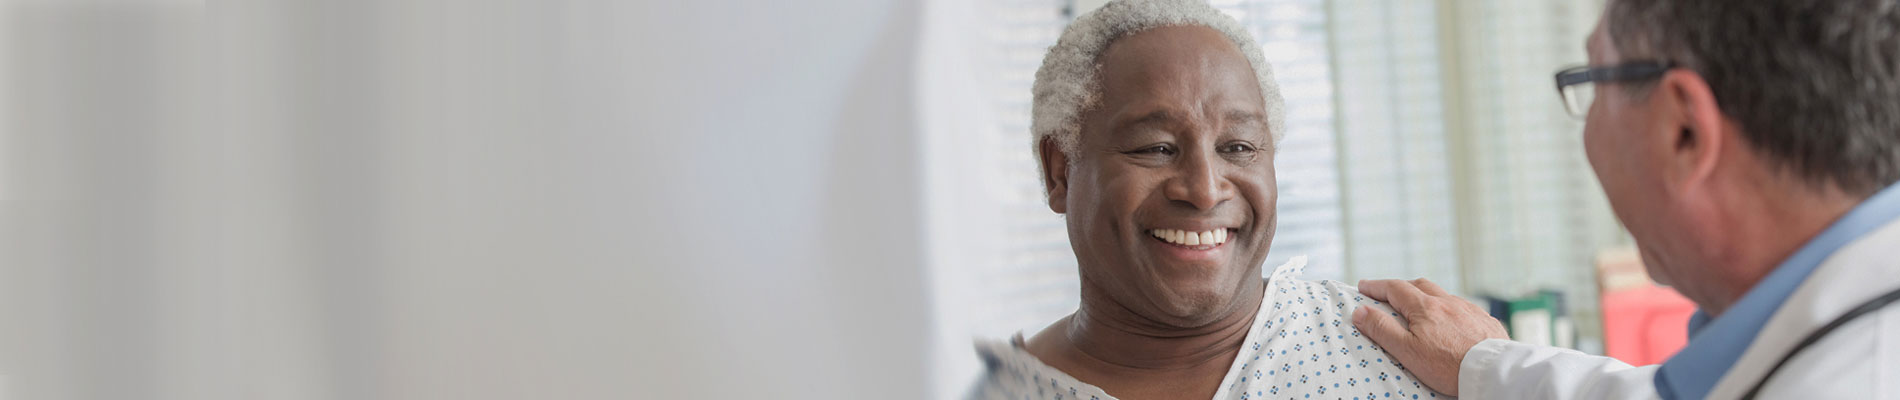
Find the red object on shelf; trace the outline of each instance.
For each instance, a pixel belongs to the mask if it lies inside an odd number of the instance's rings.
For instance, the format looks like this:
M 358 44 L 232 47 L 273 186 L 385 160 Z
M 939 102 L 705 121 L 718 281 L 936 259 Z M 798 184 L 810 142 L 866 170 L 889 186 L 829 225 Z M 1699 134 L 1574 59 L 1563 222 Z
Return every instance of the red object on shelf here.
M 1635 366 L 1658 364 L 1666 360 L 1687 344 L 1687 323 L 1697 306 L 1670 288 L 1650 284 L 1631 287 L 1601 294 L 1605 348 L 1607 355 Z

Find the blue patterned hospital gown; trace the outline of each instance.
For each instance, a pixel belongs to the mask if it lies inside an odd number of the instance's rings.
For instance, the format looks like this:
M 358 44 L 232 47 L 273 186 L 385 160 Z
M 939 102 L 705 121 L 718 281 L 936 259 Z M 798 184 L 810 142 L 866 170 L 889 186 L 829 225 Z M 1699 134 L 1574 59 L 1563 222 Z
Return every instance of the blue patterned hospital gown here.
M 1291 399 L 1298 400 L 1323 399 L 1388 400 L 1449 399 L 1425 387 L 1373 342 L 1360 335 L 1349 319 L 1354 309 L 1363 304 L 1390 314 L 1390 307 L 1361 295 L 1354 287 L 1335 281 L 1314 282 L 1297 279 L 1305 269 L 1305 257 L 1296 257 L 1270 274 L 1268 291 L 1240 354 L 1234 361 L 1215 396 L 1215 400 Z M 1020 334 L 1016 340 L 982 340 L 975 345 L 987 368 L 969 395 L 974 399 L 1008 399 L 1105 400 L 1114 398 L 1095 386 L 1075 379 L 1039 361 L 1020 346 Z

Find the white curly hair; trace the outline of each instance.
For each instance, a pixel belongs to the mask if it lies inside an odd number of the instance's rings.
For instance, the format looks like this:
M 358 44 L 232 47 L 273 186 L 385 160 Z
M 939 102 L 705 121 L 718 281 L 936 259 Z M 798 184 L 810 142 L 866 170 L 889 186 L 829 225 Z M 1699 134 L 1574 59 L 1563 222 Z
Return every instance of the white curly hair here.
M 1035 76 L 1032 88 L 1032 151 L 1048 138 L 1054 138 L 1059 150 L 1072 158 L 1077 150 L 1082 114 L 1097 104 L 1102 90 L 1097 73 L 1100 68 L 1099 56 L 1117 39 L 1152 28 L 1171 26 L 1201 26 L 1217 30 L 1238 47 L 1252 65 L 1265 103 L 1269 129 L 1275 144 L 1284 135 L 1284 101 L 1269 65 L 1252 37 L 1237 21 L 1214 8 L 1203 0 L 1116 0 L 1077 18 L 1066 28 L 1056 44 L 1050 48 Z

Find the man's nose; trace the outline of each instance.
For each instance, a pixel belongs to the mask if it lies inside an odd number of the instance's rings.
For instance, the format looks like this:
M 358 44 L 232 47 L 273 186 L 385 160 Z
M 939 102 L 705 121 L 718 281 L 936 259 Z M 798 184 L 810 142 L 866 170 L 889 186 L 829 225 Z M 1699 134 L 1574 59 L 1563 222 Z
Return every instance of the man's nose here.
M 1166 187 L 1166 194 L 1172 201 L 1184 203 L 1200 210 L 1209 210 L 1234 197 L 1236 190 L 1233 184 L 1221 174 L 1218 156 L 1211 150 L 1185 152 L 1176 167 L 1178 171 Z

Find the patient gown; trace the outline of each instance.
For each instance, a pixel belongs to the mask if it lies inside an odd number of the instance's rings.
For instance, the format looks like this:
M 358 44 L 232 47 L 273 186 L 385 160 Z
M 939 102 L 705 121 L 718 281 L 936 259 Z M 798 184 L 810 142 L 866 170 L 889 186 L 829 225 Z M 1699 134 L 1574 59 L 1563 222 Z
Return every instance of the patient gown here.
M 1262 305 L 1237 358 L 1232 363 L 1214 399 L 1296 399 L 1414 400 L 1451 398 L 1432 392 L 1371 341 L 1361 335 L 1350 322 L 1351 312 L 1362 304 L 1390 314 L 1389 306 L 1361 295 L 1354 287 L 1335 281 L 1314 282 L 1297 279 L 1304 272 L 1305 257 L 1296 257 L 1272 272 Z M 979 340 L 975 346 L 986 368 L 969 394 L 970 399 L 1027 400 L 1047 399 L 1104 400 L 1115 398 L 1093 385 L 1078 380 L 1039 361 L 1022 347 L 1020 334 L 1009 340 Z

